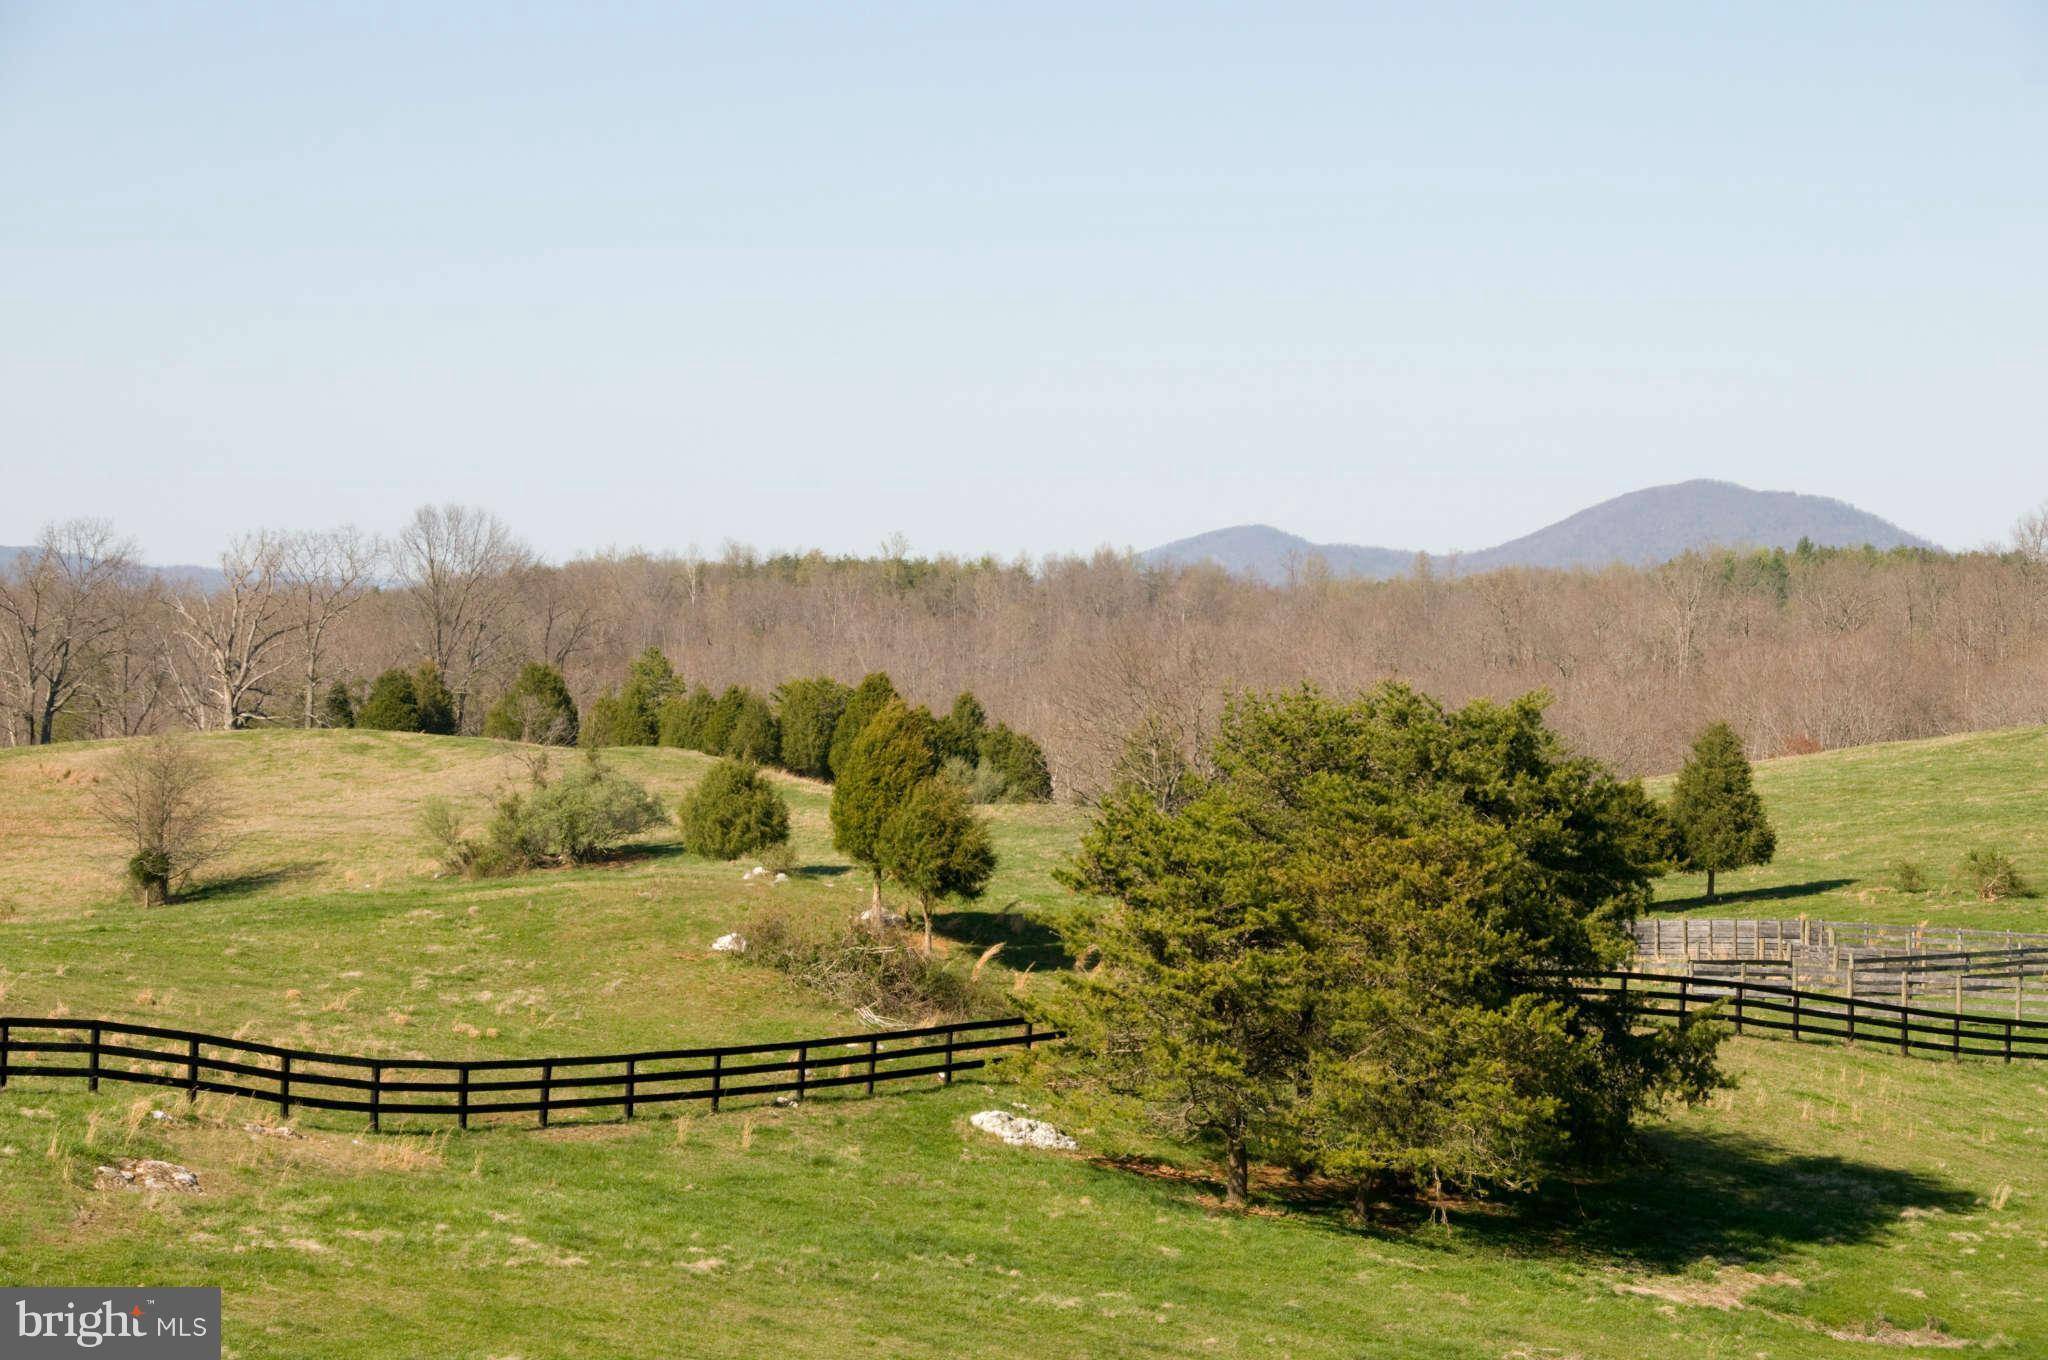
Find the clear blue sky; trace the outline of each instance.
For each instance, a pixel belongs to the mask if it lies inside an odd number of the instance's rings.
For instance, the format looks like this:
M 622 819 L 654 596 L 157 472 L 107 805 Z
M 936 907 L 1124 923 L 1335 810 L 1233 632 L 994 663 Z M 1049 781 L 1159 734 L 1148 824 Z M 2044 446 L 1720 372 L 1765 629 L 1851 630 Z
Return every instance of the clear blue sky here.
M 1228 523 L 1263 519 L 1319 539 L 1445 549 L 1490 544 L 1621 490 L 1698 475 L 1845 497 L 1951 546 L 1988 540 L 2048 493 L 2048 13 L 2040 0 L 1709 4 L 188 4 L 0 2 L 0 542 L 24 542 L 49 517 L 108 514 L 160 561 L 207 560 L 236 528 L 353 522 L 387 530 L 424 499 L 485 503 L 550 555 L 609 545 L 869 548 L 897 529 L 919 550 L 1038 552 L 1153 543 Z

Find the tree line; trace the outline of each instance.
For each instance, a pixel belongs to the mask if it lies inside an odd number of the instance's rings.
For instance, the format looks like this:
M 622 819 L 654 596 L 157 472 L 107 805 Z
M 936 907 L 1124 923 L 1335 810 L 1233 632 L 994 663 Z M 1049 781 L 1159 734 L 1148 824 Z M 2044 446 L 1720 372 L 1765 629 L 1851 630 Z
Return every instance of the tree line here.
M 904 696 L 937 709 L 969 690 L 1044 747 L 1056 790 L 1089 799 L 1105 792 L 1133 727 L 1199 765 L 1227 693 L 1312 681 L 1342 693 L 1397 677 L 1449 703 L 1549 691 L 1551 724 L 1574 745 L 1629 773 L 1674 768 L 1703 722 L 1725 715 L 1761 756 L 2048 719 L 2048 528 L 2029 515 L 2000 548 L 1959 554 L 1822 549 L 1696 553 L 1654 567 L 1460 574 L 1428 565 L 1387 583 L 1335 579 L 1313 558 L 1280 585 L 1243 581 L 1206 567 L 1151 568 L 1122 553 L 1011 562 L 915 558 L 893 548 L 872 557 L 616 552 L 543 563 L 495 516 L 467 506 L 424 507 L 388 542 L 351 530 L 249 534 L 230 545 L 211 584 L 166 579 L 139 566 L 132 546 L 102 522 L 58 524 L 0 573 L 0 694 L 9 744 L 187 728 L 326 723 L 337 681 L 351 707 L 366 703 L 377 676 L 432 664 L 455 731 L 476 733 L 528 663 L 553 667 L 582 718 L 650 645 L 719 701 L 737 685 L 769 702 L 790 677 L 888 674 Z

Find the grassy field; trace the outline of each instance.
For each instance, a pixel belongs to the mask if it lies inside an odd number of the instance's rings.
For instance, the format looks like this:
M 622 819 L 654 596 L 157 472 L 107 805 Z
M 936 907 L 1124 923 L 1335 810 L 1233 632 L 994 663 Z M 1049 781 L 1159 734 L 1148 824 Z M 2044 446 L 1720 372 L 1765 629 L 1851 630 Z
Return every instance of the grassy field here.
M 1870 1355 L 1963 1345 L 2048 1354 L 2048 1072 L 1751 1040 L 1729 1046 L 1737 1088 L 1654 1126 L 1643 1163 L 1606 1180 L 1457 1212 L 1449 1230 L 1405 1222 L 1361 1233 L 1308 1188 L 1272 1183 L 1258 1212 L 1225 1214 L 1197 1167 L 1127 1167 L 1089 1155 L 1110 1142 L 1084 1128 L 1078 1156 L 1009 1150 L 966 1125 L 972 1111 L 1032 1099 L 1021 1087 L 978 1083 L 667 1118 L 370 1137 L 355 1120 L 311 1116 L 287 1139 L 244 1128 L 274 1111 L 24 1080 L 0 1095 L 0 1282 L 222 1284 L 232 1356 L 546 1357 L 977 1354 L 1214 1356 L 1635 1357 L 1654 1349 L 1711 1358 Z M 361 734 L 268 733 L 210 737 L 251 836 L 198 899 L 145 914 L 117 895 L 117 851 L 84 816 L 95 748 L 0 752 L 0 1011 L 112 1015 L 379 1054 L 492 1055 L 766 1038 L 848 1027 L 848 1016 L 775 975 L 709 952 L 708 943 L 771 896 L 799 913 L 851 913 L 867 889 L 829 849 L 823 788 L 788 779 L 802 869 L 783 885 L 741 882 L 740 867 L 688 859 L 664 832 L 618 865 L 485 883 L 433 878 L 410 833 L 420 796 L 482 797 L 521 767 L 491 742 Z M 1730 910 L 2025 927 L 2044 908 L 1883 892 L 1884 863 L 1905 853 L 1940 867 L 1972 844 L 2000 845 L 2043 879 L 2048 733 L 1998 734 L 1773 762 L 1758 773 L 1782 834 L 1780 863 L 1729 877 Z M 1055 959 L 1032 916 L 1066 900 L 1050 876 L 1081 823 L 1066 808 L 997 809 L 1003 871 L 988 900 L 943 922 L 962 950 L 1005 940 L 1003 959 L 1043 967 Z M 101 1188 L 94 1168 L 129 1156 L 163 1156 L 200 1172 L 197 1194 Z M 625 751 L 615 759 L 672 801 L 708 763 L 674 751 Z M 1666 905 L 1683 910 L 1698 887 L 1672 881 Z

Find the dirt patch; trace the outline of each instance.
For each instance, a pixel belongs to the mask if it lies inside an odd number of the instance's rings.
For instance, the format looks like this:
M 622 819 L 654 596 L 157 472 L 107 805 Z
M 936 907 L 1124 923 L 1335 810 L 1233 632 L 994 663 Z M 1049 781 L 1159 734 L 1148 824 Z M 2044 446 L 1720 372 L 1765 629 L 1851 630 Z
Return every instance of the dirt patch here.
M 1677 1275 L 1618 1280 L 1613 1286 L 1616 1292 L 1658 1298 L 1677 1304 L 1728 1311 L 1744 1308 L 1749 1295 L 1766 1286 L 1801 1287 L 1802 1282 L 1793 1276 L 1780 1272 L 1765 1275 L 1732 1266 L 1720 1269 L 1710 1278 Z
M 95 1182 L 105 1189 L 134 1189 L 183 1193 L 198 1193 L 200 1189 L 199 1174 L 185 1166 L 157 1159 L 119 1158 L 113 1164 L 96 1167 Z
M 1874 1345 L 1910 1348 L 1960 1349 L 1969 1347 L 1972 1342 L 1951 1336 L 1932 1325 L 1910 1330 L 1902 1329 L 1881 1321 L 1874 1328 L 1867 1330 L 1827 1330 L 1826 1335 L 1833 1339 Z

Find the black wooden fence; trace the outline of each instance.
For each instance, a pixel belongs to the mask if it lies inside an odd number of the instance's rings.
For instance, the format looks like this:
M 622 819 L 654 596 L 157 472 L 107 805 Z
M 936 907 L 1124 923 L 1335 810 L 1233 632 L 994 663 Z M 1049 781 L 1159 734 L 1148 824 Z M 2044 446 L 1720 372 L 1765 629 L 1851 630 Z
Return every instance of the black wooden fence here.
M 456 1061 L 363 1057 L 288 1048 L 180 1030 L 103 1020 L 0 1017 L 0 1088 L 17 1076 L 83 1079 L 95 1091 L 103 1080 L 179 1089 L 193 1100 L 203 1091 L 275 1103 L 287 1118 L 295 1107 L 366 1113 L 374 1131 L 386 1116 L 453 1117 L 466 1129 L 472 1116 L 536 1113 L 543 1128 L 557 1112 L 617 1108 L 630 1120 L 641 1107 L 707 1100 L 712 1111 L 737 1098 L 860 1087 L 871 1095 L 880 1083 L 931 1077 L 949 1085 L 955 1073 L 984 1067 L 990 1051 L 1031 1047 L 1059 1036 L 1021 1018 L 973 1021 L 922 1028 L 728 1047 L 656 1050 L 614 1055 Z
M 1640 1015 L 1687 1023 L 1709 1012 L 1741 1032 L 1781 1033 L 1795 1040 L 1817 1039 L 1869 1044 L 1908 1055 L 1917 1049 L 1957 1058 L 1968 1056 L 2014 1059 L 2048 1059 L 2048 1021 L 1948 1010 L 1796 988 L 1788 985 L 1717 977 L 1628 970 L 1585 973 L 1564 981 L 1567 989 L 1581 996 L 1616 997 L 1633 1000 Z

